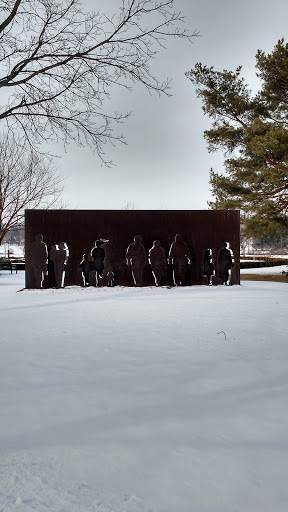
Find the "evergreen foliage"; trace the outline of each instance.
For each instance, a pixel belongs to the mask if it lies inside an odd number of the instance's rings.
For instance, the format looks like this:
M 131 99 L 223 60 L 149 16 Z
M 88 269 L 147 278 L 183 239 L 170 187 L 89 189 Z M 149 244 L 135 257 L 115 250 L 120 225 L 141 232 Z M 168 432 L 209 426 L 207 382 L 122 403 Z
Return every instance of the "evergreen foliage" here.
M 225 157 L 225 173 L 219 174 L 210 169 L 210 180 L 214 201 L 208 204 L 212 209 L 241 209 L 246 236 L 269 236 L 278 232 L 280 237 L 287 233 L 288 191 L 288 44 L 281 38 L 270 54 L 266 54 L 259 49 L 256 55 L 256 72 L 261 82 L 261 87 L 257 94 L 253 95 L 241 75 L 241 66 L 234 71 L 217 71 L 199 63 L 186 75 L 196 87 L 197 96 L 201 98 L 203 111 L 213 120 L 212 128 L 204 132 L 204 136 L 208 143 L 208 151 L 223 150 Z

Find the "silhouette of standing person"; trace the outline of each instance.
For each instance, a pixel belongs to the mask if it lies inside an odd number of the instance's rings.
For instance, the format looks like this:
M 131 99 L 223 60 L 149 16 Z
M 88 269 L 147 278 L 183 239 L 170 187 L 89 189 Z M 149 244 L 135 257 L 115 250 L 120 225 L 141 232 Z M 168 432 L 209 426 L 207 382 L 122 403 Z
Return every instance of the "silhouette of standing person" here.
M 182 285 L 185 283 L 186 273 L 187 260 L 190 265 L 192 260 L 190 251 L 187 243 L 185 243 L 181 234 L 176 234 L 174 238 L 175 241 L 171 244 L 170 251 L 169 249 L 168 264 L 173 264 L 173 279 L 176 286 Z
M 49 253 L 50 263 L 49 267 L 50 285 L 51 287 L 57 286 L 56 281 L 56 274 L 55 270 L 57 258 L 58 246 L 54 244 L 54 245 L 51 246 Z M 52 261 L 52 266 L 51 264 Z
M 96 272 L 96 286 L 100 287 L 100 279 L 102 276 L 104 268 L 105 252 L 105 250 L 100 246 L 109 241 L 100 239 L 95 241 L 95 246 L 91 251 L 91 255 L 94 261 L 94 268 Z
M 67 244 L 65 242 L 61 242 L 57 248 L 56 244 L 51 246 L 50 254 L 50 258 L 54 264 L 54 269 L 56 285 L 57 288 L 61 288 L 64 287 L 65 273 L 66 266 L 69 256 L 69 252 Z
M 142 239 L 140 235 L 136 235 L 134 238 L 134 243 L 130 244 L 127 249 L 126 254 L 126 261 L 127 265 L 131 265 L 131 269 L 134 282 L 135 286 L 142 286 L 143 272 L 144 267 L 147 263 L 147 259 L 144 247 L 142 243 Z
M 47 245 L 43 242 L 43 238 L 42 234 L 36 234 L 34 240 L 34 241 L 31 245 L 31 265 L 33 269 L 33 272 L 35 280 L 35 288 L 42 288 L 44 277 L 47 273 L 48 253 L 47 249 Z
M 211 261 L 212 257 L 210 249 L 206 249 L 205 251 L 204 258 L 204 262 L 203 275 L 207 276 L 207 280 L 208 280 L 207 284 L 210 285 L 211 281 L 211 277 L 213 274 L 215 269 Z
M 232 258 L 231 253 L 229 249 L 227 249 L 227 244 L 226 241 L 224 244 L 224 248 L 220 250 L 219 256 L 218 259 L 218 276 L 222 283 L 223 284 L 227 285 L 227 283 L 229 275 L 229 271 L 232 267 L 233 263 L 232 262 Z
M 159 240 L 155 240 L 152 247 L 149 251 L 149 262 L 152 268 L 152 271 L 154 278 L 156 286 L 160 286 L 161 280 L 165 280 L 166 283 L 167 275 L 167 271 L 165 251 L 161 244 Z
M 83 254 L 83 260 L 81 261 L 79 266 L 80 266 L 82 273 L 83 281 L 83 285 L 85 286 L 89 286 L 89 282 L 90 272 L 92 270 L 91 266 L 92 267 L 91 263 L 93 263 L 87 258 L 89 258 L 88 254 Z

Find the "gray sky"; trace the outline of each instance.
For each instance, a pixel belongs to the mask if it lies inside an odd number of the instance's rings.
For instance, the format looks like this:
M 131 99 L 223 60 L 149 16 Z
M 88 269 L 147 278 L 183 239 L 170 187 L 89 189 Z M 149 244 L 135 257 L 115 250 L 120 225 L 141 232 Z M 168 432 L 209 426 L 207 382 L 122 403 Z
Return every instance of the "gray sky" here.
M 244 0 L 240 2 L 235 0 L 175 0 L 175 8 L 186 16 L 186 25 L 191 31 L 198 30 L 201 35 L 191 45 L 186 41 L 172 39 L 168 41 L 166 51 L 161 51 L 152 65 L 161 79 L 172 78 L 171 98 L 149 95 L 145 89 L 137 85 L 131 93 L 118 89 L 114 91 L 109 108 L 123 112 L 133 111 L 131 116 L 121 125 L 114 128 L 125 136 L 127 145 L 118 144 L 114 147 L 106 145 L 107 156 L 116 164 L 111 168 L 102 167 L 99 159 L 90 148 L 79 148 L 70 143 L 66 153 L 58 146 L 57 153 L 63 155 L 58 166 L 66 178 L 64 199 L 70 208 L 93 209 L 122 209 L 126 202 L 134 203 L 136 209 L 205 209 L 210 198 L 209 168 L 222 172 L 222 154 L 208 153 L 202 132 L 210 126 L 210 120 L 203 115 L 200 100 L 196 98 L 194 87 L 184 74 L 199 61 L 217 69 L 235 69 L 240 63 L 243 67 L 243 73 L 252 88 L 257 86 L 254 69 L 257 48 L 270 52 L 279 39 L 287 36 L 288 0 Z M 122 0 L 109 0 L 109 11 L 117 10 Z M 96 7 L 104 11 L 108 0 L 99 0 Z M 94 0 L 85 0 L 85 4 L 95 9 Z

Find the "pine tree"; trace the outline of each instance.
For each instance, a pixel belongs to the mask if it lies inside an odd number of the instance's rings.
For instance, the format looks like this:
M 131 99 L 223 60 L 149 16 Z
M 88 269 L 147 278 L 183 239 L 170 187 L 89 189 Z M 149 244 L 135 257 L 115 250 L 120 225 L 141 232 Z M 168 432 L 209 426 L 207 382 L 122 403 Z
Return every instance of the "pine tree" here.
M 210 169 L 210 180 L 215 200 L 208 205 L 214 209 L 240 209 L 246 228 L 246 234 L 251 236 L 266 236 L 278 230 L 280 234 L 287 231 L 288 193 L 288 44 L 281 38 L 270 55 L 258 50 L 256 57 L 256 72 L 261 82 L 261 88 L 257 94 L 253 96 L 241 74 L 242 68 L 238 67 L 235 71 L 217 71 L 199 63 L 186 75 L 196 86 L 197 96 L 201 98 L 204 112 L 213 120 L 212 128 L 204 132 L 204 136 L 208 143 L 208 151 L 222 149 L 225 155 L 225 173 L 219 174 Z

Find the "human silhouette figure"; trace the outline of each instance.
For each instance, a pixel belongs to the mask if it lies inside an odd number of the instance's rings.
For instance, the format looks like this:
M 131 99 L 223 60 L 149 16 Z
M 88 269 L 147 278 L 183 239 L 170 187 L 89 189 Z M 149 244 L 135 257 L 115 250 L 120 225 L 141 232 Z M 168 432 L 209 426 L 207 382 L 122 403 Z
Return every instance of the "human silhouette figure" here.
M 58 246 L 52 244 L 50 252 L 50 258 L 54 264 L 54 269 L 56 285 L 57 288 L 61 288 L 64 287 L 65 275 L 66 266 L 69 256 L 69 252 L 67 244 L 65 242 L 61 242 Z
M 185 283 L 186 273 L 187 260 L 190 265 L 192 260 L 190 251 L 187 243 L 185 243 L 181 234 L 175 234 L 174 241 L 171 245 L 168 258 L 168 264 L 173 264 L 173 279 L 176 286 L 182 285 Z
M 81 261 L 79 266 L 80 266 L 82 273 L 83 281 L 83 285 L 85 286 L 89 286 L 89 282 L 90 272 L 92 269 L 93 262 L 89 261 L 89 257 L 88 254 L 83 254 L 83 260 Z
M 114 285 L 114 273 L 111 265 L 110 265 L 104 270 L 105 278 L 106 276 L 107 286 L 109 287 L 113 287 Z
M 31 245 L 31 263 L 33 270 L 35 281 L 35 288 L 42 288 L 44 277 L 47 273 L 48 253 L 47 249 L 47 245 L 43 241 L 43 234 L 38 234 L 34 236 L 34 240 Z
M 156 286 L 160 286 L 161 280 L 165 280 L 166 283 L 167 275 L 167 271 L 165 251 L 161 244 L 159 240 L 155 240 L 152 247 L 149 251 L 149 262 L 152 268 L 152 271 L 154 278 Z
M 127 249 L 126 256 L 126 261 L 127 265 L 130 265 L 135 286 L 142 286 L 143 272 L 144 267 L 147 263 L 147 259 L 144 247 L 142 243 L 142 239 L 140 235 L 136 235 L 134 238 L 134 243 L 130 244 Z
M 49 269 L 50 281 L 50 285 L 52 286 L 56 285 L 57 287 L 56 280 L 56 264 L 57 258 L 58 246 L 54 244 L 55 245 L 52 245 L 49 252 L 50 262 Z M 51 261 L 53 265 L 53 269 L 52 271 L 51 263 Z M 54 278 L 55 278 L 55 282 L 54 283 Z M 54 274 L 53 272 L 54 270 Z
M 109 241 L 107 240 L 100 239 L 95 241 L 95 246 L 91 251 L 91 255 L 94 261 L 94 268 L 96 272 L 96 286 L 100 287 L 100 279 L 102 276 L 104 268 L 105 252 L 105 250 L 100 246 Z
M 218 276 L 222 283 L 223 284 L 227 285 L 227 283 L 229 275 L 229 271 L 232 267 L 233 263 L 232 262 L 231 250 L 227 249 L 227 244 L 225 241 L 223 249 L 221 249 L 219 254 L 218 261 Z
M 206 249 L 205 251 L 204 258 L 204 262 L 203 275 L 207 276 L 207 285 L 210 285 L 211 283 L 211 277 L 213 274 L 215 269 L 211 261 L 212 259 L 212 257 L 210 249 Z

